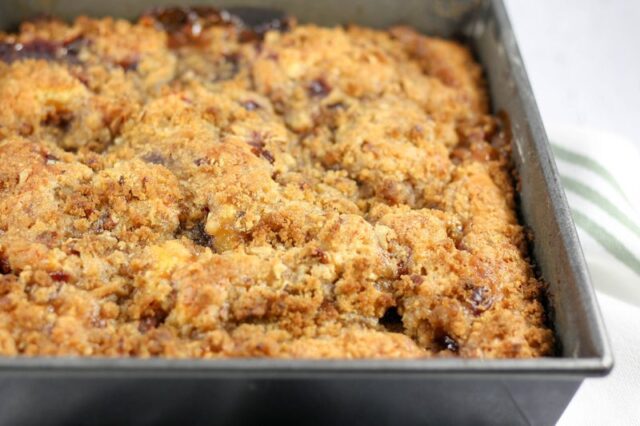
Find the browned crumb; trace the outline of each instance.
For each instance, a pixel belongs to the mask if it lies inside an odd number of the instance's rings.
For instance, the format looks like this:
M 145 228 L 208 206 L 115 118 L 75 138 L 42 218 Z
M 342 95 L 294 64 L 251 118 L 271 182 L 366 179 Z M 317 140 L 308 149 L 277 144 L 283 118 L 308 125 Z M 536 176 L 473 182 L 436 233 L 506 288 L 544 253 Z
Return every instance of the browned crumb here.
M 51 19 L 25 23 L 17 34 L 0 35 L 0 289 L 0 354 L 9 355 L 352 358 L 456 356 L 494 358 L 551 355 L 553 341 L 540 300 L 541 288 L 526 257 L 523 231 L 514 212 L 514 189 L 510 177 L 509 146 L 500 138 L 500 123 L 490 115 L 480 69 L 464 45 L 419 35 L 409 28 L 376 31 L 360 27 L 328 28 L 293 23 L 261 33 L 250 33 L 234 20 L 207 9 L 176 9 L 148 14 L 135 24 L 117 20 L 78 18 L 71 26 Z

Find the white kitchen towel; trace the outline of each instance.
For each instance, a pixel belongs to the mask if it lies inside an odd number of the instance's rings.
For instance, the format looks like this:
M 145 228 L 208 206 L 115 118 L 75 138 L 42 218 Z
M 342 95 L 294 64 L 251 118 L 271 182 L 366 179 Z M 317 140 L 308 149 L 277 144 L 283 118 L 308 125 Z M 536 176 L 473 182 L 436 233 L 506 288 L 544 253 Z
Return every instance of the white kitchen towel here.
M 605 378 L 585 380 L 560 420 L 560 425 L 640 425 L 640 153 L 632 143 L 615 135 L 597 131 L 570 127 L 549 127 L 548 132 L 549 138 L 590 271 L 613 348 L 615 365 L 611 374 Z

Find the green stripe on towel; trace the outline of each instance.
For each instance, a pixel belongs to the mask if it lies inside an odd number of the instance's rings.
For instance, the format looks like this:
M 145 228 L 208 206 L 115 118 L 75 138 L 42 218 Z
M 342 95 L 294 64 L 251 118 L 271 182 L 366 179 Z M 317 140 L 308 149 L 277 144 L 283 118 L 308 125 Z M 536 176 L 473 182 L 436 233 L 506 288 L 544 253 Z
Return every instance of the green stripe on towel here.
M 592 171 L 608 182 L 628 201 L 628 200 L 622 188 L 611 173 L 606 168 L 596 161 L 589 157 L 566 149 L 556 144 L 551 144 L 554 154 L 559 158 L 563 160 L 586 168 Z
M 601 226 L 579 211 L 572 209 L 572 213 L 576 224 L 586 232 L 605 248 L 612 255 L 627 266 L 637 274 L 640 275 L 640 262 L 630 250 L 622 243 Z
M 577 180 L 566 176 L 561 176 L 561 180 L 564 187 L 588 200 L 601 208 L 608 213 L 619 222 L 640 237 L 640 227 L 635 223 L 624 213 L 606 198 L 602 196 L 599 192 Z

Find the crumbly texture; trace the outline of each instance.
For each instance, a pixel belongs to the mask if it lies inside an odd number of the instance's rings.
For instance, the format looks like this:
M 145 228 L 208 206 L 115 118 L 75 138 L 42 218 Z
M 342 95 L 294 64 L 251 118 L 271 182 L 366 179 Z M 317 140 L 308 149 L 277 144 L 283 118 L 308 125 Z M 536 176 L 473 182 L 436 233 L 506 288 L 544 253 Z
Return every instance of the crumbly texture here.
M 525 235 L 516 218 L 507 131 L 489 112 L 481 71 L 466 48 L 454 42 L 424 36 L 402 26 L 381 32 L 355 26 L 326 28 L 292 22 L 257 34 L 210 10 L 174 9 L 154 12 L 133 23 L 111 19 L 78 18 L 72 25 L 48 19 L 23 23 L 18 34 L 0 34 L 0 353 L 6 355 L 157 356 L 176 357 L 411 358 L 445 356 L 493 358 L 534 357 L 552 354 L 553 340 L 540 299 L 543 290 L 527 258 Z

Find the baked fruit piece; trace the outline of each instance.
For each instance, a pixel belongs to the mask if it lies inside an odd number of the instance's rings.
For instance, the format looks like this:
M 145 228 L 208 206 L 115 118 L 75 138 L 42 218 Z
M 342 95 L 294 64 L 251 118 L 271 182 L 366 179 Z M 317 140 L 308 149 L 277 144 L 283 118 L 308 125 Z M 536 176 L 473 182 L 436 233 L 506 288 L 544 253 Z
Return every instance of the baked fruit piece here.
M 552 356 L 553 340 L 542 305 L 543 285 L 535 276 L 527 256 L 525 235 L 516 218 L 507 131 L 490 115 L 480 69 L 466 48 L 453 42 L 423 36 L 406 27 L 380 31 L 357 27 L 323 28 L 287 20 L 252 29 L 232 15 L 205 8 L 153 10 L 134 23 L 111 19 L 79 18 L 71 24 L 49 19 L 23 23 L 18 33 L 0 35 L 0 226 L 0 354 L 37 355 L 216 357 L 380 358 L 457 356 L 487 358 Z

